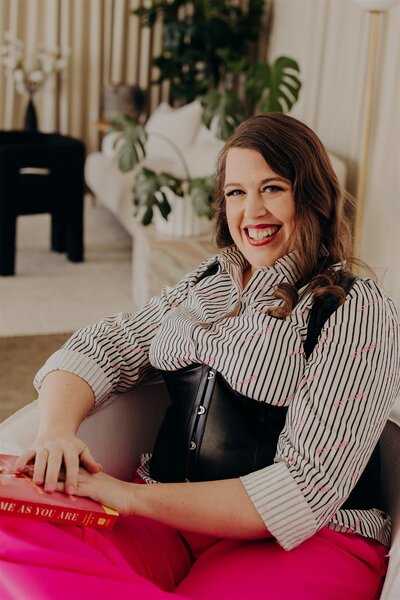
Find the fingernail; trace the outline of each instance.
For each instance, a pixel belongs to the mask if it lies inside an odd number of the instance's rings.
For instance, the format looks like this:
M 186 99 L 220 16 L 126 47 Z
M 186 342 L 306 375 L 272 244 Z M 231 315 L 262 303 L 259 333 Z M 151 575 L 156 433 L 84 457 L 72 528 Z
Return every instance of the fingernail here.
M 69 487 L 68 485 L 67 492 L 69 495 L 73 495 L 74 493 L 74 488 L 71 484 Z
M 46 492 L 51 492 L 55 491 L 55 485 L 50 483 L 51 484 L 46 484 L 45 489 Z
M 34 478 L 33 482 L 38 485 L 41 485 L 43 483 L 43 479 L 39 477 L 38 478 Z

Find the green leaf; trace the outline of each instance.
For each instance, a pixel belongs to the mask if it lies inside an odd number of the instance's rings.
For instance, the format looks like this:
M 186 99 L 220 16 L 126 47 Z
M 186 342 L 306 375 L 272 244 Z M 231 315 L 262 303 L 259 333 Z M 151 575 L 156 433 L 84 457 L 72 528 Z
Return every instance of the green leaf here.
M 178 195 L 182 195 L 182 181 L 168 173 L 164 172 L 158 173 L 143 166 L 137 175 L 132 189 L 133 195 L 133 202 L 136 209 L 135 214 L 141 213 L 144 210 L 142 218 L 142 225 L 148 225 L 153 217 L 155 207 L 159 210 L 164 219 L 168 218 L 171 208 L 164 190 L 168 188 Z
M 135 121 L 130 115 L 119 115 L 112 123 L 112 130 L 121 132 L 121 135 L 115 140 L 114 145 L 117 149 L 117 154 L 118 166 L 122 172 L 126 172 L 132 170 L 142 159 L 145 155 L 145 143 L 147 139 L 147 134 L 144 128 L 135 122 Z
M 261 62 L 257 62 L 248 69 L 246 84 L 246 89 L 248 94 L 254 105 L 258 103 L 262 97 L 265 90 L 270 89 L 271 83 L 271 70 L 268 63 Z
M 137 153 L 132 151 L 126 143 L 120 146 L 118 153 L 118 165 L 119 169 L 123 172 L 127 172 L 131 170 L 135 165 L 138 162 L 137 157 Z
M 163 218 L 166 220 L 168 219 L 168 215 L 170 214 L 171 210 L 169 203 L 165 194 L 161 189 L 159 195 L 162 199 L 157 201 L 157 203 L 158 207 Z
M 214 176 L 210 177 L 202 178 L 195 178 L 189 182 L 189 190 L 194 210 L 198 216 L 205 216 L 210 219 L 213 217 L 213 202 L 214 182 L 215 184 Z
M 170 174 L 162 171 L 159 175 L 159 179 L 160 187 L 167 187 L 171 189 L 175 193 L 179 195 L 182 191 L 182 180 L 173 176 Z
M 207 127 L 212 126 L 213 130 L 220 139 L 226 141 L 240 122 L 244 119 L 244 106 L 234 93 L 230 90 L 226 90 L 222 92 L 214 90 L 201 99 L 203 110 L 202 120 Z
M 152 207 L 148 207 L 145 212 L 142 218 L 142 224 L 145 226 L 149 225 L 152 221 L 153 217 L 153 212 Z
M 300 69 L 298 63 L 292 58 L 281 56 L 271 65 L 258 63 L 250 69 L 247 84 L 247 90 L 259 112 L 289 112 L 298 99 L 299 94 L 302 84 L 298 76 Z

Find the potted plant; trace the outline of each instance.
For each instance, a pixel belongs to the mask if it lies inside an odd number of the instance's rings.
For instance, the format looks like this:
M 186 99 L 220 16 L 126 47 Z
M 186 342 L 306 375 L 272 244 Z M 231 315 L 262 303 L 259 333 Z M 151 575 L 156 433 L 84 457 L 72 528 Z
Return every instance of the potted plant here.
M 167 220 L 171 212 L 171 204 L 186 206 L 180 201 L 176 202 L 176 198 L 187 200 L 186 205 L 190 203 L 190 211 L 201 220 L 194 219 L 191 227 L 187 227 L 185 235 L 204 232 L 210 230 L 210 225 L 206 224 L 206 220 L 211 220 L 213 215 L 212 204 L 214 181 L 213 176 L 205 177 L 192 177 L 186 159 L 177 145 L 167 137 L 153 131 L 151 135 L 162 140 L 170 146 L 172 152 L 176 155 L 184 173 L 183 178 L 162 170 L 155 170 L 148 167 L 145 162 L 148 137 L 146 130 L 129 115 L 122 115 L 113 121 L 113 130 L 120 132 L 114 143 L 117 153 L 118 166 L 122 172 L 127 172 L 139 166 L 132 189 L 136 216 L 140 218 L 143 225 L 148 225 L 153 221 L 154 209 L 158 210 L 163 219 Z M 165 229 L 161 224 L 161 229 L 167 233 Z M 187 221 L 187 217 L 180 217 Z
M 160 71 L 156 83 L 166 80 L 170 80 L 170 103 L 176 106 L 198 99 L 202 105 L 202 122 L 221 140 L 226 140 L 241 121 L 255 112 L 289 111 L 298 98 L 301 85 L 299 77 L 299 67 L 296 61 L 287 57 L 280 57 L 271 64 L 261 61 L 250 60 L 249 56 L 254 52 L 254 40 L 262 29 L 262 16 L 264 8 L 264 0 L 249 0 L 247 11 L 239 7 L 232 1 L 219 0 L 211 3 L 206 0 L 196 0 L 192 2 L 175 0 L 158 2 L 149 8 L 139 8 L 134 13 L 142 18 L 144 26 L 153 27 L 159 17 L 163 19 L 163 53 L 153 61 Z M 151 224 L 156 208 L 165 220 L 171 219 L 171 198 L 182 197 L 192 203 L 194 214 L 212 219 L 213 176 L 192 178 L 184 156 L 169 138 L 170 147 L 178 156 L 184 171 L 184 177 L 178 177 L 164 170 L 155 170 L 144 164 L 137 172 L 133 188 L 134 206 L 143 224 Z M 127 116 L 122 116 L 113 123 L 114 128 L 120 132 L 120 136 L 116 141 L 119 168 L 125 172 L 131 170 L 146 158 L 147 133 L 143 127 Z M 240 93 L 234 83 L 239 80 L 242 84 Z

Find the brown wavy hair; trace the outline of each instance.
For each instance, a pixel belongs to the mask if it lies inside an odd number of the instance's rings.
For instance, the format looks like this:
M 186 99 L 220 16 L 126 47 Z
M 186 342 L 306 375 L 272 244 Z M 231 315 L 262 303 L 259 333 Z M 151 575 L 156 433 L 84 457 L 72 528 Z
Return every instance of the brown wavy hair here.
M 344 207 L 349 198 L 340 188 L 339 182 L 330 162 L 327 152 L 319 138 L 308 126 L 287 114 L 269 113 L 251 117 L 238 126 L 221 151 L 218 161 L 215 194 L 215 205 L 216 223 L 215 238 L 218 248 L 224 248 L 234 244 L 228 228 L 226 215 L 224 190 L 226 157 L 231 148 L 251 149 L 260 153 L 273 171 L 291 182 L 295 205 L 295 228 L 288 242 L 287 251 L 296 249 L 301 280 L 309 285 L 314 297 L 319 297 L 329 294 L 336 296 L 343 303 L 346 294 L 338 284 L 338 277 L 334 270 L 328 268 L 333 264 L 345 261 L 355 262 L 351 259 L 352 239 L 350 223 Z M 275 295 L 282 300 L 284 305 L 271 309 L 270 314 L 279 318 L 284 318 L 289 315 L 298 301 L 298 295 L 295 287 L 288 284 L 282 284 L 276 287 Z

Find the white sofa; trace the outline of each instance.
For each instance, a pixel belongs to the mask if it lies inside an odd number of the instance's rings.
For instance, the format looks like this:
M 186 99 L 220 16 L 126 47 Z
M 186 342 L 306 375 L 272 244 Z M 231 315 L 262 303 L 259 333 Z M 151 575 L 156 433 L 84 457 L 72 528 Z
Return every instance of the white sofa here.
M 118 169 L 117 154 L 119 132 L 108 133 L 102 140 L 101 151 L 89 154 L 85 164 L 85 181 L 99 202 L 114 214 L 131 235 L 134 235 L 134 209 L 132 197 L 132 187 L 136 174 L 143 165 L 157 172 L 165 171 L 180 179 L 185 179 L 186 173 L 181 157 L 183 157 L 191 178 L 211 176 L 215 171 L 217 157 L 225 142 L 217 139 L 213 133 L 203 125 L 201 120 L 202 110 L 200 102 L 196 101 L 175 110 L 165 103 L 159 104 L 145 125 L 148 136 L 146 147 L 146 158 L 130 172 L 124 174 Z M 186 235 L 207 233 L 211 228 L 207 218 L 202 218 L 193 225 Z M 165 220 L 155 210 L 155 221 L 162 233 Z M 181 199 L 175 200 L 175 195 L 169 191 L 168 198 L 172 206 L 176 203 L 179 208 L 182 204 Z M 192 216 L 193 210 L 190 203 L 182 219 L 186 220 Z M 178 237 L 185 236 L 178 231 L 179 223 L 175 233 Z
M 192 178 L 211 176 L 215 171 L 217 157 L 224 144 L 208 129 L 201 122 L 202 109 L 200 102 L 196 101 L 175 110 L 165 103 L 160 104 L 150 117 L 145 127 L 149 137 L 146 146 L 146 158 L 143 164 L 158 172 L 164 170 L 179 178 L 184 178 L 185 174 L 179 155 L 166 140 L 170 140 L 183 155 Z M 115 144 L 119 132 L 112 132 L 103 138 L 101 151 L 88 154 L 85 165 L 85 181 L 99 202 L 113 213 L 133 237 L 135 222 L 132 195 L 132 186 L 139 167 L 128 173 L 123 173 L 118 169 Z M 345 163 L 335 155 L 330 154 L 332 165 L 343 189 L 346 185 L 347 168 Z M 165 222 L 156 210 L 155 217 L 156 225 L 163 234 L 167 232 L 162 227 Z M 195 234 L 207 233 L 210 229 L 203 218 L 203 226 L 199 225 Z M 162 135 L 165 139 L 161 139 L 158 135 Z
M 163 381 L 154 380 L 129 392 L 115 396 L 84 420 L 77 435 L 86 442 L 95 458 L 103 465 L 104 470 L 121 479 L 131 480 L 141 453 L 152 449 L 157 431 L 168 403 L 168 397 Z M 399 600 L 400 596 L 400 476 L 399 467 L 400 445 L 400 404 L 399 399 L 381 437 L 382 471 L 382 484 L 385 506 L 392 518 L 392 538 L 388 571 L 380 600 Z M 38 425 L 38 407 L 36 400 L 10 417 L 0 425 L 0 453 L 19 454 L 29 446 L 35 437 Z

